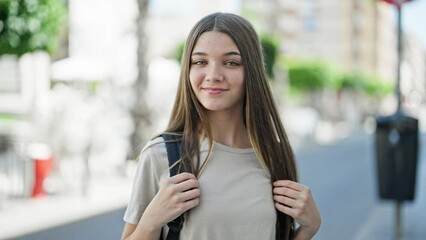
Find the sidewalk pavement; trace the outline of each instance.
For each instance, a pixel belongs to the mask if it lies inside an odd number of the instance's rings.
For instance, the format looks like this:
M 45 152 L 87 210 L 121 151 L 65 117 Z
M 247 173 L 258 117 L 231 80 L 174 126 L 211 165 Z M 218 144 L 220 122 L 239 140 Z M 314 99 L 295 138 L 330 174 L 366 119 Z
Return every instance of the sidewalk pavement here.
M 0 209 L 0 239 L 9 239 L 17 237 L 66 224 L 125 207 L 129 198 L 133 180 L 132 177 L 103 176 L 92 178 L 87 196 L 80 196 L 74 195 L 48 196 L 40 198 L 14 199 L 9 199 L 7 203 Z

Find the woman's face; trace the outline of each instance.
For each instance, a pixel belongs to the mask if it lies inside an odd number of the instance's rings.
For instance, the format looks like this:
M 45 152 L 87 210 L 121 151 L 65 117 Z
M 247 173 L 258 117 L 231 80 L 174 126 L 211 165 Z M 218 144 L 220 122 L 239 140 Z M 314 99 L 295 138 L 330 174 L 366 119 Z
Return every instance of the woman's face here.
M 189 74 L 191 86 L 198 100 L 207 110 L 214 111 L 237 111 L 241 112 L 243 105 L 243 101 L 245 93 L 244 76 L 244 70 L 240 53 L 238 47 L 228 35 L 224 33 L 213 31 L 202 33 L 194 47 L 191 57 L 190 74 Z

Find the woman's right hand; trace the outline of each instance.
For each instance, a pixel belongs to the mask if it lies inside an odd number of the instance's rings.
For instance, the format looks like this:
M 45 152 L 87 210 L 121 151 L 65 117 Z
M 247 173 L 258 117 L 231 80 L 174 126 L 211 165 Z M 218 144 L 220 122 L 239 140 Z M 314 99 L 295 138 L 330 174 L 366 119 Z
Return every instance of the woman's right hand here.
M 183 213 L 192 208 L 196 207 L 199 203 L 200 191 L 198 179 L 193 174 L 187 173 L 180 173 L 164 181 L 155 197 L 153 199 L 144 212 L 141 219 L 142 225 L 150 225 L 149 229 L 153 231 L 160 229 L 169 222 L 173 220 Z

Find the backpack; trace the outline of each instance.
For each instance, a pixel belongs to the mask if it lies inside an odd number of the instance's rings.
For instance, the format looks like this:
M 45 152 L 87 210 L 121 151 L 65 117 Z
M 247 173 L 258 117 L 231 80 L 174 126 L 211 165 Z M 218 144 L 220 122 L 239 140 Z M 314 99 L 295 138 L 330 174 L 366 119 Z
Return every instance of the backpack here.
M 174 165 L 181 157 L 181 145 L 180 147 L 181 140 L 177 135 L 164 134 L 160 136 L 162 136 L 165 141 L 167 151 L 169 167 L 170 177 L 178 174 L 178 164 Z M 179 238 L 180 232 L 182 228 L 184 220 L 183 214 L 175 219 L 168 223 L 169 231 L 167 235 L 166 240 L 178 240 Z M 286 214 L 282 213 L 277 210 L 277 220 L 278 224 L 277 233 L 276 239 L 284 239 L 283 232 L 284 234 L 284 228 Z M 160 239 L 163 239 L 161 233 Z
M 181 158 L 181 154 L 180 139 L 175 135 L 163 134 L 162 136 L 165 141 L 167 151 L 169 166 L 170 177 L 178 174 L 178 164 L 172 166 Z M 178 240 L 180 232 L 182 228 L 184 220 L 183 214 L 175 219 L 168 223 L 169 231 L 167 235 L 166 240 Z

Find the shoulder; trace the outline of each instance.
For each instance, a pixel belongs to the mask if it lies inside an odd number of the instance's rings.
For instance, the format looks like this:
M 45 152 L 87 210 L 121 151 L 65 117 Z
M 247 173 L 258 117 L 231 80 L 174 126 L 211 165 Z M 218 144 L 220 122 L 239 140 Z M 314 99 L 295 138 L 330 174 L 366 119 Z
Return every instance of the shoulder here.
M 163 138 L 157 137 L 147 142 L 144 148 L 140 152 L 138 160 L 139 170 L 147 174 L 154 174 L 158 178 L 166 172 L 168 172 L 168 167 L 167 152 Z
M 141 151 L 140 156 L 148 154 L 155 154 L 161 152 L 166 152 L 165 143 L 163 138 L 161 137 L 156 137 L 147 142 L 143 149 Z

